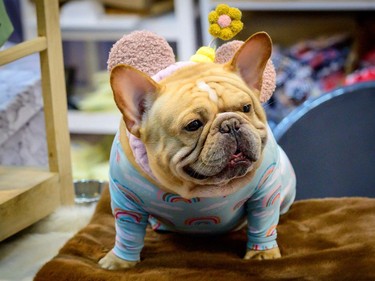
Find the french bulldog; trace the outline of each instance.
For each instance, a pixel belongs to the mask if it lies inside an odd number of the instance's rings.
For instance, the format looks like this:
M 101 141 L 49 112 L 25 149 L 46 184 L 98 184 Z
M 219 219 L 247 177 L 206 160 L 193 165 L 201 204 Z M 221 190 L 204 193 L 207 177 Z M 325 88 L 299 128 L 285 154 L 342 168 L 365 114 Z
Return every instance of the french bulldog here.
M 295 193 L 295 176 L 288 158 L 276 142 L 268 126 L 265 112 L 260 101 L 263 72 L 272 52 L 272 41 L 266 33 L 260 32 L 250 37 L 239 49 L 230 61 L 224 64 L 206 63 L 178 63 L 166 69 L 153 78 L 128 65 L 118 65 L 112 69 L 110 79 L 115 101 L 123 117 L 112 147 L 110 165 L 110 183 L 111 203 L 116 225 L 115 247 L 99 261 L 101 267 L 112 270 L 133 267 L 139 262 L 147 225 L 158 231 L 171 231 L 196 234 L 219 234 L 239 229 L 247 224 L 247 251 L 244 259 L 275 259 L 281 256 L 276 240 L 276 230 L 280 213 L 285 213 L 294 201 Z

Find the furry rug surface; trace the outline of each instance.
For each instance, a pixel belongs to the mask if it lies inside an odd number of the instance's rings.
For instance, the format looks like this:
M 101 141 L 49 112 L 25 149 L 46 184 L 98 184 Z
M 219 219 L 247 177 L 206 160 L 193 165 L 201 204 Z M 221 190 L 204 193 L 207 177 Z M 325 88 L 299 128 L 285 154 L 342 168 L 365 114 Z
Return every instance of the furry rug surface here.
M 172 233 L 164 234 L 156 233 L 149 229 L 146 236 L 145 245 L 142 255 L 142 262 L 132 269 L 115 271 L 102 270 L 96 263 L 113 247 L 115 237 L 114 220 L 111 214 L 109 192 L 105 190 L 90 223 L 65 244 L 58 254 L 41 269 L 35 277 L 35 281 L 66 280 L 72 281 L 127 280 L 226 280 L 341 280 L 375 280 L 375 199 L 365 198 L 346 198 L 307 200 L 296 202 L 288 213 L 282 216 L 278 229 L 278 240 L 283 257 L 277 260 L 257 261 L 245 261 L 241 259 L 245 253 L 246 237 L 244 229 L 240 231 L 221 236 L 207 237 L 190 236 Z
M 48 261 L 56 255 L 61 247 L 78 231 L 88 224 L 94 211 L 94 205 L 89 206 L 77 205 L 69 207 L 61 207 L 49 216 L 29 228 L 6 240 L 0 243 L 0 281 L 31 281 L 40 268 Z

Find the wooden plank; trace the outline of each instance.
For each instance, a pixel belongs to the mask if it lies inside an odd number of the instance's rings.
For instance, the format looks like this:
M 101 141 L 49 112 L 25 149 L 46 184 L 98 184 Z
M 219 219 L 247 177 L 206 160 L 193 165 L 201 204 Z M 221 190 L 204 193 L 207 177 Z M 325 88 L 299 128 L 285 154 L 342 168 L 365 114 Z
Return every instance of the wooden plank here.
M 37 37 L 37 38 L 26 41 L 9 48 L 2 51 L 0 51 L 0 66 L 11 62 L 26 56 L 45 50 L 47 47 L 47 39 L 44 37 Z
M 42 87 L 44 106 L 44 111 L 46 122 L 46 130 L 50 171 L 58 173 L 60 177 L 61 191 L 61 204 L 74 204 L 74 193 L 71 168 L 70 141 L 67 118 L 67 99 L 65 85 L 62 50 L 61 32 L 59 26 L 59 19 L 58 0 L 36 0 L 38 31 L 38 36 L 43 36 L 47 38 L 47 44 L 48 48 L 40 53 L 42 80 Z
M 37 169 L 26 169 L 18 167 L 10 168 L 12 167 L 0 167 L 0 205 L 12 199 L 18 195 L 30 189 L 34 186 L 50 178 L 52 173 Z
M 27 168 L 16 168 L 0 167 L 0 241 L 1 241 L 34 223 L 51 213 L 54 209 L 60 205 L 60 192 L 58 186 L 59 178 L 57 174 L 35 169 Z
M 36 222 L 49 214 L 61 204 L 74 204 L 74 193 L 71 168 L 70 143 L 67 121 L 67 102 L 62 54 L 62 46 L 59 22 L 58 0 L 36 0 L 38 27 L 38 38 L 18 45 L 9 50 L 0 53 L 0 58 L 6 63 L 35 51 L 40 51 L 40 56 L 43 98 L 49 161 L 49 172 L 20 168 L 0 168 L 0 241 Z

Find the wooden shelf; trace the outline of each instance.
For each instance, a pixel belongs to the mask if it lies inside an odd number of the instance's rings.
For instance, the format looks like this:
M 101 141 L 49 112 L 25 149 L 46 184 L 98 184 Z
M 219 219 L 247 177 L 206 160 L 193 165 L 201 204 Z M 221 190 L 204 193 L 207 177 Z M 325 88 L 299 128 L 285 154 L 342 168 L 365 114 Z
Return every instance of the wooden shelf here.
M 22 167 L 0 167 L 0 241 L 27 227 L 53 212 L 53 210 L 62 205 L 74 205 L 74 190 L 71 172 L 70 143 L 67 121 L 66 97 L 61 38 L 59 23 L 59 0 L 35 0 L 38 32 L 38 38 L 21 43 L 0 53 L 0 61 L 2 65 L 39 51 L 41 70 L 41 82 L 45 121 L 49 168 L 47 172 L 38 168 Z
M 28 226 L 51 213 L 60 202 L 60 191 L 58 187 L 59 178 L 58 174 L 35 168 L 15 167 L 5 167 L 1 166 L 0 171 L 0 241 L 23 229 Z
M 110 14 L 101 13 L 100 3 L 91 3 L 87 5 L 84 15 L 80 19 L 75 13 L 72 15 L 68 12 L 61 16 L 61 30 L 63 40 L 70 41 L 83 41 L 87 42 L 106 41 L 116 41 L 121 38 L 124 34 L 136 30 L 144 30 L 154 31 L 169 41 L 177 43 L 177 55 L 180 60 L 188 60 L 191 55 L 195 53 L 197 46 L 195 23 L 195 13 L 194 0 L 174 0 L 174 11 L 156 16 L 145 17 L 127 14 L 110 15 Z M 34 8 L 30 1 L 21 1 L 21 8 L 25 38 L 32 38 L 36 35 L 35 30 L 36 22 L 33 20 Z M 90 60 L 93 54 L 89 53 Z M 88 2 L 96 2 L 94 1 L 85 1 Z
M 230 6 L 234 6 L 244 10 L 263 10 L 270 11 L 274 10 L 281 11 L 291 11 L 295 10 L 297 11 L 330 10 L 338 10 L 342 11 L 349 10 L 351 11 L 356 10 L 373 10 L 375 7 L 375 2 L 372 0 L 360 0 L 356 1 L 350 0 L 252 0 L 248 1 L 240 0 L 235 1 L 231 0 L 227 1 L 211 0 L 210 3 L 213 7 L 220 3 L 225 3 Z
M 241 11 L 264 12 L 314 12 L 336 12 L 338 13 L 358 11 L 375 11 L 375 0 L 360 0 L 356 1 L 350 0 L 229 0 L 225 1 L 219 0 L 199 0 L 199 6 L 201 19 L 206 19 L 210 11 L 215 9 L 218 4 L 223 3 L 239 8 Z M 202 36 L 203 40 L 203 45 L 208 45 L 212 38 L 211 35 L 207 32 L 209 28 L 209 24 L 207 20 L 202 20 L 201 23 Z
M 34 53 L 42 51 L 46 49 L 47 47 L 47 41 L 45 37 L 39 37 L 34 39 L 23 42 L 15 46 L 0 52 L 0 65 L 8 64 L 9 63 L 20 58 L 30 55 Z

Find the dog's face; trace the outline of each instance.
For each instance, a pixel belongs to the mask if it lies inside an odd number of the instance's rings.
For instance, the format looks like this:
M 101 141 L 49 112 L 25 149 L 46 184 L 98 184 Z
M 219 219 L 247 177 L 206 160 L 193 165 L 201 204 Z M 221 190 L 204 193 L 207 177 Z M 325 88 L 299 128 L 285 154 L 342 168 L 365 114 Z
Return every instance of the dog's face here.
M 114 68 L 111 74 L 111 83 L 117 105 L 122 113 L 126 125 L 129 132 L 140 138 L 146 147 L 150 167 L 154 175 L 166 191 L 176 193 L 186 198 L 214 196 L 224 196 L 236 191 L 250 181 L 262 160 L 262 152 L 267 139 L 266 117 L 259 98 L 263 72 L 271 53 L 271 40 L 265 33 L 258 33 L 248 39 L 234 56 L 231 62 L 224 65 L 209 63 L 202 63 L 183 67 L 158 83 L 154 82 L 151 78 L 129 66 L 121 65 Z

